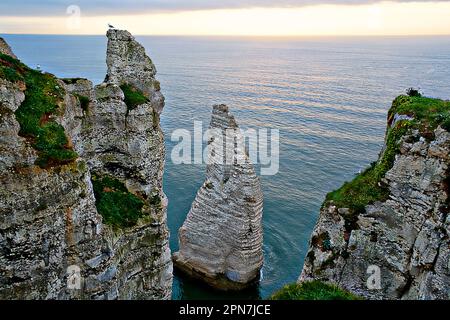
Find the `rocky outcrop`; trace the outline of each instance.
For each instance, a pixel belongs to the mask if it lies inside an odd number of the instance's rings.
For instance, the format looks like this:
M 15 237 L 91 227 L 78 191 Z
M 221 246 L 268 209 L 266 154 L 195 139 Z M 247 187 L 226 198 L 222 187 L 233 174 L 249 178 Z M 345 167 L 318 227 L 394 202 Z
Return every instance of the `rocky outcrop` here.
M 37 157 L 36 152 L 28 146 L 25 139 L 19 136 L 20 126 L 15 117 L 15 112 L 25 99 L 24 88 L 22 83 L 12 83 L 0 78 L 0 151 L 1 155 L 0 160 L 0 172 L 7 172 L 5 171 L 12 168 L 16 165 L 23 166 L 28 166 L 33 164 Z
M 241 289 L 251 284 L 259 278 L 259 273 L 263 263 L 262 240 L 262 221 L 263 199 L 258 178 L 242 146 L 239 142 L 239 130 L 234 118 L 229 112 L 226 105 L 215 105 L 213 110 L 210 128 L 214 130 L 209 141 L 210 155 L 206 176 L 206 180 L 198 192 L 185 221 L 179 232 L 179 251 L 172 256 L 176 267 L 192 276 L 196 277 L 219 289 Z
M 1 155 L 0 160 L 1 170 L 0 179 L 2 187 L 0 191 L 0 298 L 5 299 L 64 299 L 85 297 L 84 291 L 67 289 L 68 268 L 75 265 L 82 267 L 88 261 L 101 253 L 103 246 L 102 235 L 102 219 L 96 209 L 88 167 L 82 158 L 67 164 L 57 165 L 44 169 L 35 164 L 39 152 L 32 146 L 32 142 L 29 138 L 18 136 L 21 128 L 14 114 L 25 99 L 25 84 L 20 82 L 12 83 L 0 78 L 0 129 L 1 133 L 0 147 Z M 83 276 L 90 271 L 86 268 L 82 268 Z M 61 121 L 61 116 L 57 116 L 56 120 Z
M 107 65 L 108 69 L 105 82 L 112 83 L 120 85 L 124 83 L 127 83 L 132 85 L 144 93 L 144 94 L 150 101 L 156 111 L 161 114 L 164 103 L 164 98 L 160 91 L 160 83 L 155 79 L 156 69 L 152 61 L 147 55 L 143 46 L 138 43 L 129 32 L 114 29 L 110 29 L 107 34 L 109 40 L 107 48 Z
M 0 53 L 3 54 L 8 55 L 14 58 L 17 58 L 6 41 L 2 38 L 0 36 Z
M 438 108 L 427 111 L 426 116 L 432 115 L 430 119 L 420 119 L 413 109 L 415 105 L 425 109 L 428 105 L 439 106 L 445 111 L 449 108 L 448 102 L 426 100 L 422 98 L 399 97 L 390 113 L 388 134 L 385 147 L 379 161 L 370 169 L 337 191 L 340 197 L 330 195 L 322 208 L 311 239 L 310 246 L 299 282 L 314 279 L 333 282 L 361 296 L 372 299 L 449 299 L 450 281 L 450 219 L 449 215 L 450 133 L 442 127 L 428 128 L 431 119 L 440 119 L 440 115 L 434 114 Z M 387 153 L 395 149 L 395 154 L 392 165 L 377 185 L 387 192 L 381 199 L 367 205 L 361 210 L 343 206 L 338 202 L 346 192 L 351 195 L 354 203 L 361 199 L 359 191 L 353 186 L 376 170 L 382 165 Z M 394 130 L 401 127 L 405 128 L 403 135 L 393 135 Z M 395 112 L 396 108 L 403 111 L 401 115 Z
M 88 114 L 83 149 L 93 168 L 102 168 L 115 176 L 120 177 L 126 181 L 127 187 L 135 192 L 143 193 L 147 197 L 164 197 L 162 190 L 162 181 L 165 153 L 163 134 L 159 124 L 159 114 L 164 106 L 164 98 L 160 92 L 159 87 L 155 89 L 152 85 L 157 82 L 155 78 L 156 69 L 144 49 L 127 31 L 108 30 L 108 40 L 107 60 L 108 66 L 108 81 L 95 87 L 94 94 L 96 105 Z M 120 87 L 124 85 L 130 86 L 134 90 L 140 91 L 148 99 L 143 103 L 133 106 L 126 104 L 126 95 Z
M 81 79 L 59 79 L 32 70 L 9 59 L 0 60 L 4 66 L 16 66 L 16 73 L 1 73 L 0 82 L 0 159 L 2 188 L 0 194 L 0 298 L 51 299 L 167 299 L 171 297 L 172 271 L 166 217 L 167 201 L 161 187 L 165 154 L 163 136 L 159 123 L 159 116 L 165 101 L 158 88 L 146 88 L 147 83 L 156 83 L 154 67 L 144 50 L 127 31 L 109 30 L 108 35 L 108 81 L 94 88 L 89 80 Z M 33 128 L 25 135 L 23 119 L 31 119 L 27 107 L 32 99 L 39 99 L 58 104 L 42 114 L 34 129 L 42 133 L 49 124 L 62 135 L 59 140 L 66 140 L 63 146 L 56 148 L 52 139 L 41 141 L 33 136 Z M 145 97 L 132 105 L 127 104 L 129 91 Z M 42 85 L 51 83 L 53 92 L 47 93 L 48 89 L 34 86 L 42 77 Z M 128 48 L 126 54 L 119 50 L 125 37 Z M 145 89 L 145 95 L 136 87 L 138 83 Z M 122 78 L 119 72 L 127 72 Z M 134 77 L 133 83 L 126 77 Z M 35 81 L 29 82 L 31 76 Z

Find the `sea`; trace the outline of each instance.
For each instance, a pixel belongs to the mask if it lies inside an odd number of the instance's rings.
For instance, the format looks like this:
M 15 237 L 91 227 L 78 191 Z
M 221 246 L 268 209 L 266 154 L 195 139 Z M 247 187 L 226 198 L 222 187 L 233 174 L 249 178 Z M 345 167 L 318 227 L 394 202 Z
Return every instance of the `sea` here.
M 164 180 L 164 190 L 169 200 L 168 213 L 171 250 L 177 252 L 178 244 L 177 233 L 187 214 L 197 191 L 204 181 L 205 164 L 174 164 L 171 159 L 171 151 L 178 141 L 172 141 L 172 135 L 177 128 L 193 131 L 195 121 L 202 121 L 206 127 L 210 120 L 212 104 L 226 103 L 242 128 L 267 129 L 278 129 L 280 134 L 279 171 L 274 176 L 260 176 L 264 199 L 264 262 L 260 284 L 240 293 L 217 291 L 175 272 L 173 288 L 173 299 L 265 299 L 282 286 L 296 281 L 300 275 L 310 236 L 326 194 L 352 178 L 376 159 L 383 145 L 387 112 L 394 98 L 410 87 L 420 88 L 425 96 L 450 99 L 450 37 L 319 37 L 288 38 L 137 36 L 158 69 L 157 77 L 166 100 L 161 122 L 165 135 L 167 152 Z M 40 65 L 41 69 L 61 77 L 85 77 L 98 84 L 103 81 L 106 71 L 105 53 L 107 40 L 105 36 L 1 35 L 12 47 L 18 57 L 32 68 Z

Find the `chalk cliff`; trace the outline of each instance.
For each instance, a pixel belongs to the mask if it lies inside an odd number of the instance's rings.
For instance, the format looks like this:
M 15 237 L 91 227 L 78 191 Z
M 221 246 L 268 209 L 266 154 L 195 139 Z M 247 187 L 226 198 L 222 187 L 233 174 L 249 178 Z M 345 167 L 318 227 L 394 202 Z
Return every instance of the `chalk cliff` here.
M 394 102 L 389 114 L 385 145 L 378 161 L 364 172 L 338 190 L 329 194 L 322 208 L 310 242 L 310 246 L 299 281 L 316 279 L 334 283 L 359 295 L 371 299 L 449 299 L 450 285 L 450 220 L 449 213 L 450 133 L 450 102 L 418 96 L 400 96 Z
M 0 60 L 0 179 L 2 186 L 0 193 L 0 298 L 49 299 L 168 299 L 171 295 L 172 273 L 166 218 L 167 201 L 162 188 L 162 179 L 165 153 L 163 136 L 159 123 L 159 116 L 165 103 L 155 76 L 156 69 L 143 48 L 127 31 L 109 30 L 107 58 L 108 74 L 104 83 L 94 87 L 90 81 L 83 79 L 58 79 L 52 75 L 33 70 L 21 63 L 2 45 Z
M 209 146 L 212 150 L 210 160 L 207 166 L 206 180 L 198 192 L 185 221 L 179 232 L 179 251 L 173 255 L 174 265 L 181 270 L 220 289 L 241 289 L 253 283 L 259 278 L 259 273 L 263 263 L 262 240 L 263 240 L 262 227 L 263 196 L 260 188 L 260 184 L 253 167 L 239 142 L 239 132 L 237 123 L 225 105 L 214 105 L 209 129 L 215 130 L 209 142 Z M 226 154 L 223 150 L 229 151 L 227 159 Z

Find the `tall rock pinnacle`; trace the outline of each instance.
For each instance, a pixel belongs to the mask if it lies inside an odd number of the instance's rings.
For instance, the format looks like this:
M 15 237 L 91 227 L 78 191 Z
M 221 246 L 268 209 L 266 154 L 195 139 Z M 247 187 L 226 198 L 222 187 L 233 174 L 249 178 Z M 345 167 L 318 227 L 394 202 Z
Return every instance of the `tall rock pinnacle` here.
M 108 40 L 107 51 L 107 71 L 106 82 L 119 85 L 128 84 L 133 86 L 141 91 L 151 102 L 154 109 L 160 114 L 164 106 L 164 98 L 160 91 L 160 84 L 155 78 L 156 68 L 151 60 L 146 53 L 144 47 L 139 43 L 135 39 L 129 32 L 124 30 L 110 29 L 107 33 Z
M 162 182 L 165 154 L 164 139 L 162 131 L 159 125 L 159 114 L 162 110 L 164 105 L 164 96 L 152 86 L 158 82 L 155 78 L 156 70 L 151 60 L 146 54 L 144 49 L 127 30 L 108 30 L 107 62 L 108 71 L 105 82 L 95 87 L 94 92 L 96 106 L 86 115 L 86 123 L 89 123 L 82 132 L 88 136 L 84 139 L 83 152 L 87 154 L 93 167 L 99 167 L 126 180 L 128 187 L 150 198 L 159 195 L 164 197 L 162 190 Z
M 218 133 L 211 138 L 209 147 L 215 150 L 221 150 L 223 146 L 227 144 L 233 146 L 229 163 L 225 161 L 226 152 L 211 159 L 207 167 L 206 180 L 198 192 L 185 221 L 179 232 L 179 240 L 180 250 L 173 255 L 175 266 L 185 272 L 206 282 L 215 287 L 222 289 L 242 289 L 249 285 L 259 278 L 259 272 L 263 263 L 262 240 L 262 222 L 263 198 L 258 177 L 256 176 L 253 166 L 244 152 L 237 153 L 238 127 L 234 118 L 229 112 L 226 105 L 214 105 L 210 127 Z
M 127 204 L 132 206 L 135 201 L 140 202 L 139 218 L 132 223 L 124 220 L 126 226 L 118 229 L 112 218 L 115 209 L 105 210 L 103 204 L 98 205 L 99 213 L 107 214 L 106 218 L 113 222 L 112 228 L 108 228 L 108 250 L 121 253 L 113 256 L 111 263 L 118 283 L 123 283 L 118 290 L 118 297 L 128 299 L 155 299 L 170 298 L 172 281 L 172 265 L 170 255 L 166 214 L 167 202 L 162 183 L 165 155 L 164 137 L 159 122 L 159 115 L 164 105 L 164 98 L 159 90 L 159 84 L 155 77 L 156 71 L 155 67 L 143 48 L 127 30 L 109 30 L 107 34 L 108 39 L 107 56 L 108 73 L 105 82 L 96 86 L 93 91 L 95 106 L 86 112 L 83 126 L 80 154 L 89 160 L 88 164 L 96 180 L 94 186 L 103 184 L 113 178 L 122 183 L 130 194 Z M 82 90 L 74 93 L 82 94 L 83 88 L 77 88 Z M 129 208 L 124 207 L 122 211 L 127 212 Z

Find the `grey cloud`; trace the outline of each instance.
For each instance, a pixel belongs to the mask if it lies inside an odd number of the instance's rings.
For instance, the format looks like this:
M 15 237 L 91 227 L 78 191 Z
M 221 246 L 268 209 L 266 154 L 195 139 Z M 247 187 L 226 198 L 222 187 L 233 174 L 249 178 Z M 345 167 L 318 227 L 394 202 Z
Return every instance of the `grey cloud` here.
M 115 0 L 52 0 L 44 0 L 40 1 L 32 0 L 1 0 L 0 5 L 0 16 L 47 16 L 64 15 L 68 6 L 73 5 L 78 5 L 81 9 L 84 15 L 128 14 L 159 12 L 164 11 L 177 11 L 192 10 L 213 9 L 236 8 L 269 7 L 299 7 L 307 5 L 330 4 L 363 4 L 381 2 L 376 0 L 364 0 L 360 1 L 354 0 L 318 0 L 314 1 L 310 0 L 205 0 L 131 0 L 127 1 Z M 422 2 L 450 2 L 450 1 L 434 0 L 418 0 Z M 414 2 L 414 0 L 398 0 L 394 2 Z

